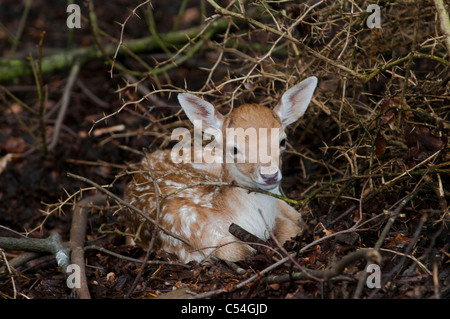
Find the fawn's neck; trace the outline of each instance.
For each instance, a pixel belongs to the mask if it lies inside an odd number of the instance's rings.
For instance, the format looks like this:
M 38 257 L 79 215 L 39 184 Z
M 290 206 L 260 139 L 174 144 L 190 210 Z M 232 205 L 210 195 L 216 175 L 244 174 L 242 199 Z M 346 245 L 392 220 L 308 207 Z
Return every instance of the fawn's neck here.
M 219 194 L 219 203 L 229 215 L 231 221 L 263 240 L 267 240 L 270 236 L 270 232 L 273 230 L 275 223 L 275 218 L 278 202 L 276 198 L 268 195 L 256 192 L 252 192 L 247 189 L 239 187 L 221 187 Z M 222 182 L 232 183 L 234 180 L 229 171 L 225 169 L 222 173 Z

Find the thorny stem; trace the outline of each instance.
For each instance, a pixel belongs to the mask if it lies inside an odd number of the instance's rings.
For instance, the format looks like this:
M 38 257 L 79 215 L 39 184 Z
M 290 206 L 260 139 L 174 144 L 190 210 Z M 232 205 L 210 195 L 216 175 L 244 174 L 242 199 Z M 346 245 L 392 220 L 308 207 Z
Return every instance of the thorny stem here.
M 30 53 L 30 61 L 32 70 L 35 80 L 37 88 L 39 103 L 39 122 L 40 130 L 42 141 L 42 147 L 45 155 L 47 153 L 48 149 L 47 151 L 46 131 L 44 117 L 45 119 L 45 109 L 46 105 L 45 105 L 47 97 L 47 93 L 46 88 L 44 88 L 43 80 L 42 61 L 42 50 L 43 40 L 45 35 L 45 31 L 41 32 L 41 36 L 38 47 L 38 53 L 37 68 L 36 70 L 35 61 Z

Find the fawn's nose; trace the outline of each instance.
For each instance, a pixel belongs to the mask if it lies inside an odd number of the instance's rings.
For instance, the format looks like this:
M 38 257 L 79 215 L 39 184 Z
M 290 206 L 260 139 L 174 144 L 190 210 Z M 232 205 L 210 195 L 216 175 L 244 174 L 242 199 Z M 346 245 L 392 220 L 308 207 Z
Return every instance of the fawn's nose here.
M 280 178 L 279 173 L 279 168 L 275 166 L 262 166 L 264 167 L 260 167 L 260 175 L 263 180 L 266 184 L 273 184 L 278 183 Z

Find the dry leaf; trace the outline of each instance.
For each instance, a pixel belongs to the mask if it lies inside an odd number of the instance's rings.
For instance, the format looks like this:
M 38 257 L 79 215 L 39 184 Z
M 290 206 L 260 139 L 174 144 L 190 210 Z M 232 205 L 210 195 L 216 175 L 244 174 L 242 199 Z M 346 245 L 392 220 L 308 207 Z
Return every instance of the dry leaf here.
M 385 247 L 388 248 L 400 246 L 401 247 L 405 245 L 406 243 L 410 243 L 412 239 L 408 237 L 407 237 L 401 233 L 400 233 L 396 235 L 395 238 L 386 244 Z
M 8 153 L 23 153 L 27 148 L 27 147 L 26 143 L 23 138 L 19 137 L 9 137 L 5 144 L 0 147 L 5 150 Z
M 278 283 L 274 283 L 269 285 L 272 290 L 279 290 L 280 286 L 280 284 Z
M 386 141 L 383 135 L 379 132 L 378 133 L 375 142 L 375 153 L 376 157 L 380 157 L 385 154 L 386 148 Z

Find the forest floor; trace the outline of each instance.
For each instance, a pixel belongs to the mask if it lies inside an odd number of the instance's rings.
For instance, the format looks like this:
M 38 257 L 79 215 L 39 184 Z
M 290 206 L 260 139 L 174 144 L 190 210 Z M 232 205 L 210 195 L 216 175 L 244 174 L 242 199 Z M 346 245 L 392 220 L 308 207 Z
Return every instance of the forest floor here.
M 143 148 L 151 151 L 172 146 L 170 131 L 179 125 L 189 127 L 173 93 L 188 90 L 201 93 L 225 114 L 233 103 L 255 102 L 273 107 L 285 89 L 313 74 L 319 78 L 319 86 L 306 116 L 288 131 L 288 146 L 283 158 L 283 189 L 286 196 L 296 202 L 291 205 L 305 214 L 306 232 L 281 247 L 270 241 L 267 248 L 234 265 L 220 261 L 207 264 L 177 262 L 176 258 L 159 249 L 150 253 L 147 266 L 139 273 L 147 251 L 128 245 L 117 217 L 122 204 L 114 199 L 90 207 L 84 247 L 88 289 L 92 298 L 272 298 L 342 299 L 347 298 L 450 298 L 449 236 L 450 160 L 447 143 L 450 107 L 450 48 L 445 47 L 435 1 L 382 3 L 380 29 L 367 27 L 369 2 L 307 1 L 303 2 L 217 1 L 222 9 L 214 10 L 215 1 L 150 1 L 136 9 L 141 1 L 87 1 L 81 7 L 81 28 L 68 29 L 67 1 L 4 1 L 0 3 L 0 112 L 0 238 L 47 238 L 56 231 L 66 243 L 70 238 L 74 205 L 103 191 L 72 174 L 86 178 L 121 198 L 129 179 L 129 166 L 141 160 Z M 71 298 L 75 297 L 52 254 L 25 253 L 20 249 L 0 249 L 0 298 Z M 371 272 L 365 268 L 374 262 L 362 251 L 380 254 L 379 267 Z M 128 47 L 115 56 L 119 38 Z M 30 59 L 43 68 L 31 69 Z M 327 277 L 337 264 L 343 268 Z M 129 41 L 143 39 L 144 47 Z M 27 255 L 28 260 L 20 263 L 17 258 Z M 67 52 L 79 52 L 76 59 Z M 61 111 L 67 97 L 68 108 Z

